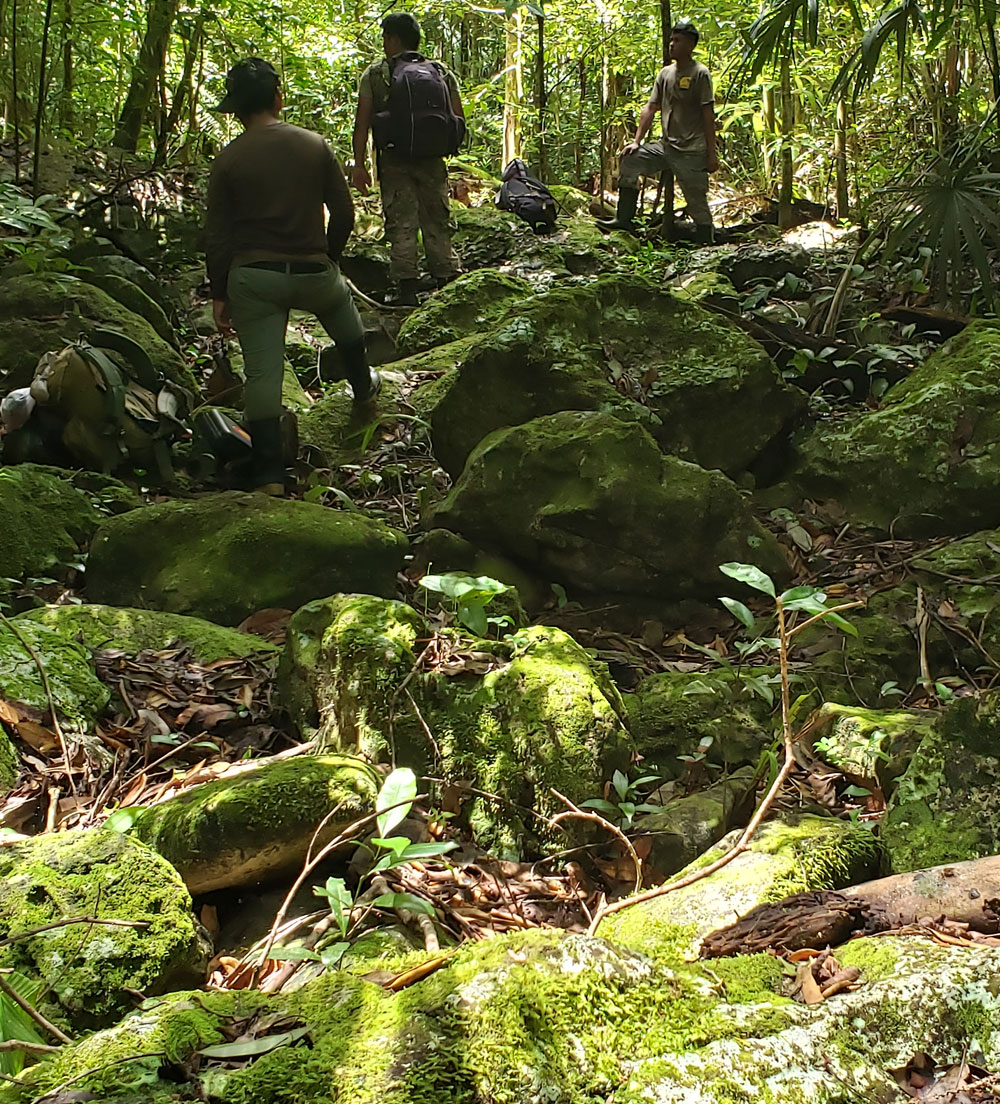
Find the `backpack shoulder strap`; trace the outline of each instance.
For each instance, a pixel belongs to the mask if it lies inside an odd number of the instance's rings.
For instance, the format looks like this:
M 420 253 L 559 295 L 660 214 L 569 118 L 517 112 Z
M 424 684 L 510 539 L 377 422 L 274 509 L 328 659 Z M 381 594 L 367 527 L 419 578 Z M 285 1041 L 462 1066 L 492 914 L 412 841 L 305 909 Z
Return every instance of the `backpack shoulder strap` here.
M 91 331 L 91 344 L 100 349 L 109 349 L 120 354 L 126 360 L 138 382 L 151 390 L 155 390 L 162 382 L 145 348 L 119 331 L 108 328 L 100 327 Z

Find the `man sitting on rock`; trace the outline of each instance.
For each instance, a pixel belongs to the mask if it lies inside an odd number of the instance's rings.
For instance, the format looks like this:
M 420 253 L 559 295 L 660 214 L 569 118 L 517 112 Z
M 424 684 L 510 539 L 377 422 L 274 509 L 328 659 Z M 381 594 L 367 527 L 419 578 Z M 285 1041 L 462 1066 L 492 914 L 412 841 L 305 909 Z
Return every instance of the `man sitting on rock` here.
M 707 199 L 709 174 L 718 170 L 712 78 L 707 68 L 692 58 L 700 34 L 690 22 L 680 22 L 673 27 L 669 41 L 670 64 L 661 69 L 639 120 L 634 140 L 624 148 L 619 177 L 619 200 L 615 220 L 597 222 L 605 230 L 619 229 L 634 232 L 634 222 L 639 196 L 639 178 L 670 171 L 681 187 L 689 214 L 695 224 L 696 241 L 710 245 L 713 237 L 713 222 Z M 662 140 L 641 145 L 658 112 L 661 118 Z
M 429 60 L 417 52 L 422 34 L 414 15 L 396 11 L 382 19 L 384 58 L 370 65 L 361 76 L 353 140 L 353 184 L 363 196 L 372 183 L 367 167 L 368 133 L 374 130 L 377 168 L 387 237 L 390 243 L 390 270 L 399 290 L 394 305 L 416 306 L 418 281 L 417 232 L 421 232 L 429 272 L 438 288 L 457 276 L 462 269 L 451 242 L 449 189 L 446 156 L 456 153 L 465 134 L 464 113 L 455 76 L 441 63 Z
M 322 136 L 280 121 L 282 92 L 277 71 L 265 60 L 250 57 L 231 68 L 226 79 L 227 93 L 215 110 L 238 115 L 245 131 L 221 151 L 211 168 L 206 233 L 207 264 L 217 328 L 225 335 L 237 334 L 243 354 L 246 381 L 244 407 L 252 443 L 253 485 L 268 494 L 284 492 L 284 467 L 280 426 L 285 334 L 291 308 L 313 312 L 336 343 L 357 404 L 374 398 L 382 381 L 368 365 L 361 319 L 337 264 L 355 223 L 353 205 L 342 168 Z M 324 206 L 330 211 L 329 224 L 324 228 Z

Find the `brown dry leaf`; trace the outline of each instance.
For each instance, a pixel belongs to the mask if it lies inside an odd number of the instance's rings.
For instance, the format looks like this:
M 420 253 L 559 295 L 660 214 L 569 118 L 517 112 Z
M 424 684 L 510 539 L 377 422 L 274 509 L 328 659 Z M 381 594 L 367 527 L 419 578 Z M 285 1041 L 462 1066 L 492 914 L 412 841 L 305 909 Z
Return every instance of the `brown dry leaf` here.
M 218 910 L 216 906 L 206 904 L 201 907 L 199 914 L 199 919 L 202 925 L 208 932 L 213 941 L 217 938 L 220 932 L 220 927 L 218 917 Z
M 11 725 L 15 725 L 19 722 L 21 715 L 19 711 L 10 703 L 3 699 L 0 699 L 0 721 Z
M 32 721 L 25 720 L 19 722 L 16 726 L 17 736 L 36 751 L 42 754 L 48 754 L 60 748 L 58 737 L 53 731 L 42 725 Z
M 293 612 L 289 609 L 279 608 L 267 608 L 257 611 L 245 619 L 238 627 L 238 631 L 259 636 L 269 641 L 279 643 L 283 642 L 287 627 Z
M 806 1005 L 814 1005 L 822 1003 L 824 999 L 820 988 L 813 975 L 811 962 L 803 962 L 798 965 L 796 972 L 796 981 L 801 998 Z
M 952 619 L 958 616 L 956 608 L 949 600 L 942 600 L 937 609 L 937 615 L 943 619 Z
M 450 953 L 439 955 L 393 977 L 384 987 L 391 991 L 398 991 L 425 978 L 445 965 L 454 956 Z

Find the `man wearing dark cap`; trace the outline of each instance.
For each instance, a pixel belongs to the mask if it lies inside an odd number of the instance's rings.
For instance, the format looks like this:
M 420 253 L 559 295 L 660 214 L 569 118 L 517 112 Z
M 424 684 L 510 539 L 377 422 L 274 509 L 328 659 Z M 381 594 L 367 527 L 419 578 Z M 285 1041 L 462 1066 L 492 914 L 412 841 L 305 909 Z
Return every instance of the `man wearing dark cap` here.
M 418 52 L 421 36 L 419 24 L 412 14 L 394 11 L 381 21 L 384 58 L 368 66 L 361 77 L 353 140 L 353 185 L 364 195 L 372 185 L 367 166 L 368 135 L 374 130 L 378 176 L 390 253 L 391 276 L 399 288 L 396 305 L 417 306 L 419 230 L 431 278 L 440 287 L 460 273 L 460 263 L 451 243 L 450 204 L 446 156 L 457 151 L 465 132 L 464 114 L 456 78 L 442 63 L 430 61 Z M 393 119 L 399 101 L 392 91 L 406 87 L 403 99 L 417 105 L 412 120 Z M 411 142 L 400 140 L 400 123 L 410 123 Z
M 280 426 L 285 336 L 290 308 L 313 312 L 336 344 L 357 403 L 373 399 L 381 381 L 368 365 L 361 320 L 337 263 L 354 226 L 354 209 L 343 170 L 326 142 L 318 134 L 281 122 L 282 94 L 278 73 L 267 61 L 251 57 L 235 65 L 226 76 L 226 95 L 215 110 L 237 115 L 245 131 L 221 151 L 211 168 L 206 231 L 207 264 L 217 328 L 225 335 L 237 334 L 243 354 L 245 375 L 244 406 L 251 440 L 255 488 L 271 494 L 283 492 L 284 476 Z M 324 206 L 330 213 L 325 225 Z
M 692 57 L 700 36 L 694 26 L 686 21 L 674 25 L 669 41 L 670 62 L 658 74 L 648 101 L 640 116 L 634 140 L 624 148 L 619 177 L 619 199 L 616 219 L 597 223 L 604 230 L 620 229 L 633 232 L 639 193 L 639 177 L 656 176 L 669 169 L 680 186 L 687 204 L 688 213 L 695 224 L 696 241 L 710 245 L 713 235 L 712 218 L 707 199 L 708 175 L 718 169 L 712 80 L 708 69 Z M 658 113 L 661 119 L 662 140 L 641 144 Z

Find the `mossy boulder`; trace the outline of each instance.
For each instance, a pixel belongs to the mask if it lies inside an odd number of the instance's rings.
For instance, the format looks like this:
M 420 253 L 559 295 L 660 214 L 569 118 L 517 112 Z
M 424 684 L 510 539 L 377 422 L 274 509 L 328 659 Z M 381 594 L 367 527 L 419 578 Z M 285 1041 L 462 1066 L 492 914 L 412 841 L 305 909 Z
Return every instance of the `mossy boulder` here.
M 1000 323 L 976 320 L 938 350 L 908 377 L 888 390 L 879 409 L 818 423 L 798 445 L 797 482 L 810 497 L 836 500 L 855 524 L 865 525 L 900 536 L 954 534 L 1000 525 L 1000 502 L 994 492 L 1000 476 Z
M 120 275 L 111 273 L 83 272 L 80 277 L 87 283 L 105 292 L 118 303 L 132 313 L 145 320 L 163 341 L 172 346 L 177 343 L 173 328 L 162 307 L 133 281 Z
M 737 327 L 641 276 L 608 276 L 578 287 L 560 287 L 533 298 L 469 350 L 430 414 L 435 455 L 453 476 L 457 476 L 474 446 L 494 429 L 522 424 L 538 416 L 568 410 L 612 411 L 624 420 L 643 422 L 665 453 L 732 474 L 746 469 L 802 408 L 803 394 L 787 386 L 762 348 Z
M 136 989 L 150 996 L 201 983 L 207 962 L 206 946 L 191 911 L 191 898 L 172 866 L 142 843 L 103 828 L 46 835 L 0 846 L 0 924 L 5 934 L 26 932 L 66 919 L 81 917 L 126 921 L 131 926 L 72 924 L 39 933 L 0 949 L 0 964 L 44 981 L 49 1011 L 79 1027 L 92 1027 L 111 1022 L 133 1006 Z
M 176 307 L 181 297 L 172 290 L 148 268 L 129 258 L 118 254 L 112 253 L 85 258 L 85 268 L 98 275 L 111 275 L 128 280 L 140 289 L 167 313 Z M 198 273 L 200 283 L 205 271 L 199 268 Z M 80 278 L 87 279 L 90 273 L 83 271 Z
M 682 774 L 685 765 L 678 756 L 696 754 L 703 741 L 707 744 L 706 762 L 714 768 L 732 768 L 756 763 L 763 748 L 773 741 L 775 732 L 774 703 L 767 700 L 766 690 L 773 694 L 778 675 L 776 668 L 745 668 L 740 672 L 661 672 L 643 679 L 633 692 L 624 696 L 629 729 L 647 768 L 663 777 L 672 778 Z
M 940 720 L 939 714 L 929 710 L 876 710 L 825 702 L 820 711 L 811 733 L 814 749 L 823 760 L 856 779 L 877 782 L 885 789 L 906 769 L 918 747 Z
M 453 244 L 465 270 L 498 266 L 514 257 L 522 257 L 531 253 L 537 246 L 538 238 L 525 222 L 512 213 L 503 211 L 491 204 L 474 207 L 452 206 L 452 216 L 455 226 Z
M 734 484 L 723 475 L 663 454 L 644 428 L 603 413 L 565 412 L 535 419 L 529 423 L 493 433 L 476 448 L 450 494 L 427 517 L 428 526 L 452 529 L 475 543 L 510 557 L 541 577 L 577 591 L 665 597 L 716 596 L 725 588 L 718 564 L 730 561 L 751 562 L 780 579 L 788 572 L 776 540 L 758 525 Z
M 61 478 L 46 468 L 31 464 L 0 468 L 0 516 L 4 520 L 0 530 L 0 597 L 10 592 L 11 584 L 5 580 L 65 573 L 67 565 L 77 562 L 103 518 L 91 498 L 66 478 Z
M 716 272 L 699 272 L 679 278 L 672 286 L 674 293 L 697 304 L 710 308 L 736 310 L 740 309 L 736 289 L 728 278 Z
M 35 653 L 44 667 L 53 701 L 60 720 L 74 732 L 80 733 L 92 731 L 97 716 L 109 701 L 109 691 L 97 678 L 89 650 L 62 634 L 37 623 L 18 619 L 9 625 L 0 625 L 0 700 L 23 705 L 43 715 L 50 713 L 50 700 L 39 667 L 31 653 Z
M 345 590 L 392 594 L 407 545 L 404 535 L 360 513 L 335 511 L 314 504 L 230 491 L 153 505 L 107 521 L 95 534 L 88 563 L 87 590 L 89 599 L 112 605 L 146 607 L 201 617 L 222 624 L 237 624 L 254 611 L 270 607 L 293 608 L 320 596 Z
M 732 922 L 759 904 L 777 901 L 789 895 L 810 890 L 834 890 L 862 882 L 878 874 L 882 852 L 878 841 L 870 829 L 833 818 L 810 815 L 791 815 L 765 823 L 754 836 L 749 848 L 720 870 L 674 892 L 638 904 L 604 919 L 598 933 L 614 942 L 666 960 L 695 951 L 705 935 Z M 731 848 L 740 832 L 733 832 L 683 870 L 680 876 L 710 864 Z
M 147 352 L 155 368 L 165 377 L 192 390 L 196 390 L 194 378 L 179 352 L 160 336 L 149 322 L 124 306 L 98 287 L 62 274 L 11 277 L 4 280 L 4 293 L 0 305 L 0 391 L 30 384 L 38 360 L 46 352 L 58 349 L 98 327 L 117 329 L 140 344 Z
M 399 424 L 399 415 L 411 417 L 410 408 L 401 401 L 401 388 L 404 378 L 394 363 L 391 369 L 380 368 L 383 383 L 374 412 L 369 404 L 354 404 L 352 391 L 347 383 L 338 383 L 329 387 L 322 398 L 301 411 L 298 416 L 299 443 L 309 445 L 321 450 L 331 465 L 358 461 L 363 455 L 361 447 L 372 428 L 373 420 L 387 429 Z
M 880 830 L 892 871 L 896 874 L 1000 853 L 1000 707 L 994 693 L 980 699 L 966 698 L 952 704 L 926 732 L 897 782 Z
M 132 656 L 147 650 L 158 651 L 173 647 L 189 649 L 196 662 L 207 663 L 224 658 L 277 653 L 277 649 L 259 637 L 210 623 L 199 618 L 144 609 L 125 608 L 93 604 L 45 606 L 15 618 L 17 624 L 27 620 L 44 625 L 71 639 L 80 641 L 90 650 L 119 649 Z
M 531 812 L 548 816 L 564 808 L 549 790 L 553 787 L 576 802 L 596 795 L 615 767 L 627 767 L 630 745 L 620 720 L 621 702 L 605 670 L 561 630 L 539 626 L 519 633 L 513 642 L 450 639 L 460 655 L 466 648 L 478 653 L 465 673 L 451 668 L 418 670 L 419 641 L 430 635 L 420 615 L 411 607 L 366 596 L 342 595 L 305 605 L 292 618 L 278 676 L 281 699 L 304 735 L 315 736 L 320 744 L 383 761 L 387 756 L 422 773 L 436 772 L 455 785 L 477 842 L 495 853 L 519 855 L 566 842 Z M 463 789 L 463 784 L 496 796 L 490 799 Z
M 750 1100 L 803 1104 L 842 1104 L 846 1099 L 887 1102 L 904 1099 L 890 1070 L 906 1067 L 916 1053 L 928 1053 L 942 1070 L 969 1058 L 993 1069 L 999 1059 L 1000 951 L 984 946 L 961 952 L 911 936 L 858 941 L 843 951 L 864 969 L 862 987 L 811 1009 L 778 996 L 782 965 L 769 955 L 668 966 L 600 939 L 554 931 L 531 931 L 464 946 L 437 971 L 395 994 L 345 973 L 330 973 L 292 993 L 266 994 L 254 990 L 181 993 L 144 1005 L 113 1028 L 91 1035 L 27 1070 L 18 1084 L 0 1086 L 0 1100 L 25 1104 L 68 1082 L 110 1104 L 136 1104 L 177 1098 L 176 1068 L 193 1069 L 190 1092 L 226 1104 L 430 1104 L 563 1104 L 732 1103 Z M 309 1036 L 238 1064 L 196 1053 L 229 1038 L 224 1029 L 257 1015 L 260 1021 L 304 1025 Z
M 751 285 L 763 281 L 778 283 L 789 274 L 801 278 L 806 274 L 811 260 L 809 252 L 799 244 L 780 241 L 771 244 L 751 243 L 739 246 L 731 250 L 719 250 L 714 267 L 738 289 L 742 290 Z
M 397 350 L 404 357 L 472 335 L 481 335 L 502 319 L 513 304 L 532 295 L 532 286 L 522 279 L 503 275 L 492 269 L 483 269 L 462 275 L 434 295 L 404 321 L 397 336 Z
M 191 788 L 172 798 L 121 818 L 131 834 L 146 843 L 173 865 L 192 894 L 259 883 L 299 869 L 318 829 L 323 824 L 315 845 L 321 848 L 352 821 L 372 810 L 378 785 L 371 766 L 353 757 L 303 755 L 250 768 L 243 772 Z

